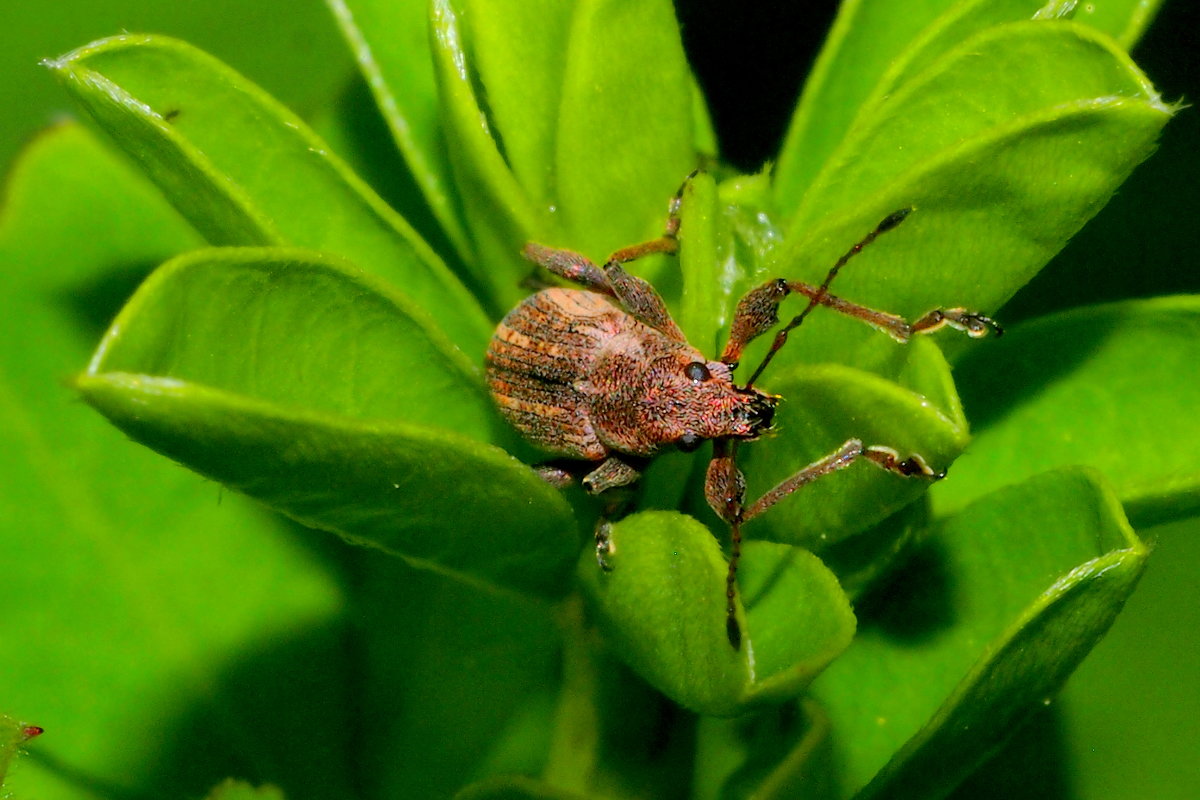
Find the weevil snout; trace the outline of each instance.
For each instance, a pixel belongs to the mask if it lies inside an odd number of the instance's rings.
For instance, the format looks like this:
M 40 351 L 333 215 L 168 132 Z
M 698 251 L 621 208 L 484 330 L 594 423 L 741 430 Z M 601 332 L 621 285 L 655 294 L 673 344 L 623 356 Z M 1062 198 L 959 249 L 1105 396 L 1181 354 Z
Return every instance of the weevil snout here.
M 745 395 L 747 400 L 744 406 L 746 413 L 746 425 L 749 432 L 744 438 L 748 440 L 754 440 L 771 429 L 776 408 L 780 398 L 775 395 L 771 395 L 753 388 L 744 388 L 738 387 L 737 391 Z

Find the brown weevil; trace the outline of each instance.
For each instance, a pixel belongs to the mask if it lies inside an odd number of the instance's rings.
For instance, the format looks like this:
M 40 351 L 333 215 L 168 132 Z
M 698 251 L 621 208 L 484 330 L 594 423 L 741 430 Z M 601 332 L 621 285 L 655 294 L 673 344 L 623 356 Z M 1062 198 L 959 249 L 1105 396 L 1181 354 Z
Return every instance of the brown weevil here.
M 1000 329 L 990 318 L 959 308 L 934 310 L 913 322 L 830 295 L 829 288 L 842 266 L 877 238 L 901 224 L 912 208 L 892 212 L 835 263 L 819 286 L 786 279 L 773 279 L 749 291 L 737 304 L 729 337 L 719 360 L 710 360 L 688 342 L 651 284 L 626 272 L 622 265 L 649 254 L 677 252 L 678 214 L 687 180 L 670 202 L 665 233 L 659 238 L 616 251 L 600 267 L 578 253 L 529 243 L 523 253 L 529 260 L 583 288 L 546 288 L 523 301 L 499 323 L 487 352 L 487 375 L 492 394 L 503 416 L 535 446 L 586 468 L 581 482 L 587 492 L 598 494 L 635 483 L 648 460 L 669 446 L 691 451 L 707 440 L 713 441 L 713 455 L 706 472 L 705 493 L 708 504 L 731 528 L 731 548 L 726 583 L 727 634 L 734 649 L 740 647 L 741 633 L 735 615 L 735 582 L 741 547 L 741 526 L 802 486 L 862 459 L 901 477 L 942 478 L 916 453 L 903 458 L 891 448 L 851 439 L 823 458 L 806 466 L 750 504 L 745 505 L 745 479 L 735 462 L 738 445 L 770 430 L 778 398 L 753 385 L 796 327 L 819 305 L 868 323 L 902 342 L 949 325 L 975 338 Z M 778 331 L 764 359 L 745 384 L 735 383 L 734 373 L 746 344 L 778 324 L 779 303 L 795 292 L 809 299 L 802 311 Z M 609 514 L 603 514 L 596 528 L 596 556 L 602 569 L 610 570 Z M 544 479 L 565 486 L 578 471 L 549 464 L 538 468 Z

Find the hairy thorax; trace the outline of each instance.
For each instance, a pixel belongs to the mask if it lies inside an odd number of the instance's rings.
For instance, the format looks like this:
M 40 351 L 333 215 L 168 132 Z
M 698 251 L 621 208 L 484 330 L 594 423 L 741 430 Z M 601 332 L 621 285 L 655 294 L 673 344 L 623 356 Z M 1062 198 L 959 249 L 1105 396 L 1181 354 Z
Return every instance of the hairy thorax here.
M 503 415 L 532 441 L 551 453 L 596 461 L 614 452 L 649 457 L 667 446 L 694 438 L 753 437 L 768 423 L 774 398 L 734 386 L 729 366 L 706 359 L 696 348 L 670 339 L 624 312 L 605 296 L 585 291 L 556 288 L 542 291 L 520 304 L 499 326 L 488 352 L 488 380 Z

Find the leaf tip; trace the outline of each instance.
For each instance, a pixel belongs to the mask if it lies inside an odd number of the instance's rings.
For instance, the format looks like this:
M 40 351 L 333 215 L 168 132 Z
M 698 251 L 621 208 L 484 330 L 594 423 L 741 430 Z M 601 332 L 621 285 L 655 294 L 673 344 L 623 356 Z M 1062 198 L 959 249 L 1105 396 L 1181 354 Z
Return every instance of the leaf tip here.
M 57 72 L 62 70 L 66 67 L 70 54 L 55 58 L 49 57 L 40 59 L 37 64 L 52 71 Z

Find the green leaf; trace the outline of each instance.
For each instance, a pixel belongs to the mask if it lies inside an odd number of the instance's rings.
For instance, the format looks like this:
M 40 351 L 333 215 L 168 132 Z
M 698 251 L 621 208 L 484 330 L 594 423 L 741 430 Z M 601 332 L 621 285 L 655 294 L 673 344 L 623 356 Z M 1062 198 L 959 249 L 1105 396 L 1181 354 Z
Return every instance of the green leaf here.
M 700 713 L 731 717 L 756 703 L 777 701 L 796 696 L 849 642 L 854 630 L 854 618 L 834 576 L 810 552 L 767 542 L 747 542 L 739 575 L 738 616 L 742 631 L 742 647 L 733 650 L 726 636 L 725 603 L 726 562 L 716 542 L 706 528 L 689 517 L 673 512 L 642 512 L 612 526 L 612 572 L 600 571 L 591 553 L 583 554 L 578 569 L 584 591 L 615 650 L 645 679 L 677 703 Z M 798 615 L 807 621 L 802 627 L 793 624 Z
M 160 37 L 121 36 L 91 44 L 49 63 L 69 90 L 107 132 L 137 160 L 179 210 L 214 244 L 288 244 L 340 254 L 373 273 L 392 280 L 435 318 L 452 340 L 471 355 L 481 354 L 492 326 L 478 304 L 425 243 L 357 177 L 296 117 L 255 86 L 210 57 L 182 43 Z
M 454 795 L 455 800 L 586 800 L 594 795 L 585 795 L 567 791 L 533 779 L 520 776 L 504 776 L 469 785 Z
M 383 285 L 320 256 L 277 249 L 220 250 L 191 253 L 166 264 L 143 285 L 117 318 L 78 385 L 87 400 L 133 438 L 308 525 L 335 532 L 430 567 L 536 591 L 560 591 L 566 565 L 578 548 L 568 507 L 555 491 L 504 452 L 477 442 L 500 424 L 479 378 L 459 353 L 414 319 L 411 304 Z M 514 553 L 509 536 L 522 538 L 522 547 Z
M 201 5 L 163 4 L 145 0 L 121 0 L 117 3 L 98 4 L 89 0 L 65 0 L 56 6 L 56 14 L 48 18 L 37 5 L 9 6 L 5 15 L 4 46 L 0 53 L 0 106 L 6 110 L 0 132 L 0 165 L 8 166 L 31 135 L 64 111 L 62 94 L 50 88 L 35 66 L 40 59 L 80 43 L 100 32 L 124 30 L 150 30 L 177 36 L 208 50 L 255 79 L 288 106 L 306 111 L 318 107 L 340 86 L 354 65 L 320 1 L 308 0 L 297 4 L 291 0 L 267 0 L 256 5 L 254 14 L 242 16 L 238 26 L 228 22 L 245 9 L 239 0 L 219 0 Z
M 404 294 L 339 260 L 310 252 L 277 248 L 224 248 L 192 252 L 166 263 L 138 289 L 105 335 L 89 368 L 90 374 L 127 373 L 183 380 L 238 392 L 283 406 L 332 413 L 360 419 L 397 420 L 440 428 L 485 441 L 506 437 L 478 370 Z
M 919 454 L 934 471 L 945 471 L 967 444 L 965 420 L 953 409 L 944 412 L 926 396 L 866 372 L 832 364 L 794 368 L 763 385 L 784 397 L 776 413 L 777 435 L 742 447 L 738 453 L 747 476 L 751 502 L 780 482 L 855 437 L 868 446 L 892 447 L 902 458 Z M 869 528 L 915 500 L 930 487 L 929 479 L 895 477 L 865 462 L 854 465 L 802 487 L 747 525 L 747 536 L 817 548 L 823 547 Z M 948 368 L 934 347 L 920 351 L 930 373 L 924 379 L 935 397 L 946 388 Z
M 1133 49 L 1147 28 L 1156 16 L 1163 0 L 1121 0 L 1121 2 L 1099 3 L 1084 3 L 1077 6 L 1075 20 L 1092 26 L 1107 33 L 1115 38 L 1120 45 L 1128 49 Z
M 877 104 L 863 112 L 838 149 L 832 153 L 790 221 L 790 232 L 803 231 L 819 217 L 874 197 L 882 191 L 895 191 L 891 184 L 931 160 L 972 143 L 1051 121 L 1063 125 L 1075 114 L 1102 107 L 1114 96 L 1140 102 L 1167 115 L 1168 110 L 1143 74 L 1110 40 L 1081 26 L 1068 23 L 1026 22 L 997 26 L 961 42 L 914 75 L 888 90 Z M 978 98 L 983 86 L 988 103 L 969 103 Z M 1057 67 L 1050 80 L 1044 70 L 1051 63 Z
M 78 402 L 62 380 L 80 367 L 119 305 L 152 265 L 201 242 L 154 187 L 77 125 L 64 125 L 37 139 L 11 173 L 0 228 L 0 265 L 8 279 L 0 332 L 7 345 L 0 354 L 0 445 L 7 456 L 0 465 L 0 538 L 5 542 L 4 585 L 9 602 L 0 618 L 5 710 L 38 723 L 50 732 L 36 747 L 40 757 L 22 760 L 4 787 L 15 796 L 64 800 L 100 792 L 133 796 L 201 796 L 223 776 L 248 771 L 325 797 L 348 794 L 350 756 L 343 742 L 327 737 L 320 748 L 308 748 L 296 731 L 349 729 L 344 685 L 347 663 L 336 620 L 344 603 L 341 589 L 297 530 L 238 497 L 220 498 L 218 489 L 130 442 Z
M 471 247 L 460 217 L 452 183 L 451 169 L 443 145 L 437 93 L 428 35 L 429 3 L 425 0 L 384 1 L 376 0 L 326 0 L 352 50 L 396 145 L 402 154 L 429 207 L 465 263 L 472 262 Z
M 474 257 L 471 264 L 476 282 L 487 290 L 500 310 L 510 307 L 520 298 L 519 278 L 529 273 L 528 267 L 520 261 L 519 254 L 524 243 L 547 225 L 549 210 L 537 207 L 506 163 L 498 141 L 502 133 L 493 129 L 483 108 L 484 102 L 478 95 L 475 75 L 457 13 L 450 0 L 432 0 L 432 52 L 440 99 L 441 124 L 451 165 L 474 246 Z
M 1182 443 L 1200 441 L 1200 386 L 1193 367 L 1200 362 L 1200 297 L 1181 296 L 1098 306 L 1058 314 L 1018 326 L 986 353 L 971 354 L 957 371 L 966 404 L 981 431 L 958 469 L 933 495 L 938 513 L 947 514 L 997 487 L 1019 482 L 1034 474 L 1059 466 L 1084 464 L 1103 472 L 1133 519 L 1145 524 L 1195 513 L 1200 507 L 1200 455 Z
M 898 88 L 858 120 L 788 222 L 788 244 L 775 250 L 775 273 L 817 282 L 834 262 L 890 212 L 911 206 L 916 212 L 843 269 L 835 290 L 840 296 L 913 319 L 935 307 L 965 307 L 985 312 L 996 308 L 1028 280 L 1098 210 L 1134 167 L 1152 151 L 1157 134 L 1172 113 L 1125 54 L 1088 28 L 1067 23 L 1029 22 L 995 27 L 964 42 Z M 813 318 L 801 338 L 781 355 L 782 362 L 833 360 L 873 368 L 885 340 L 864 351 L 866 333 L 826 314 Z M 956 349 L 965 345 L 943 334 L 941 339 Z
M 1145 798 L 1186 798 L 1200 782 L 1200 761 L 1195 760 L 1196 742 L 1200 741 L 1200 663 L 1190 657 L 1189 645 L 1200 626 L 1200 604 L 1195 603 L 1195 573 L 1200 560 L 1200 516 L 1138 533 L 1154 550 L 1143 578 L 1109 633 L 1077 669 L 1054 702 L 1036 713 L 1015 737 L 950 795 L 955 800 L 1003 800 L 1024 795 L 1031 785 L 1051 796 L 1084 800 L 1141 800 Z
M 433 49 L 448 149 L 476 248 L 476 277 L 504 309 L 520 298 L 518 283 L 531 269 L 517 257 L 526 240 L 575 249 L 598 261 L 623 246 L 661 235 L 668 199 L 695 164 L 693 86 L 670 3 L 590 0 L 572 6 L 519 4 L 519 12 L 502 6 L 434 0 Z M 639 265 L 640 273 L 654 280 L 664 260 Z M 534 36 L 522 21 L 535 16 Z M 654 73 L 653 83 L 636 77 Z
M 564 72 L 572 48 L 569 38 L 577 4 L 548 0 L 461 0 L 464 39 L 471 66 L 476 70 L 480 89 L 486 98 L 487 117 L 512 173 L 534 207 L 546 211 L 556 202 L 555 151 Z
M 362 780 L 357 793 L 366 798 L 447 798 L 466 783 L 499 773 L 537 773 L 549 744 L 553 694 L 560 679 L 560 640 L 545 606 L 495 592 L 484 592 L 393 559 L 364 558 L 356 575 L 354 623 L 361 633 L 357 701 L 365 711 L 358 726 L 342 734 L 371 733 L 358 741 L 356 756 Z M 507 544 L 517 551 L 524 545 L 519 534 Z
M 1110 625 L 1142 573 L 1147 551 L 1129 528 L 1113 495 L 1089 472 L 1063 469 L 989 495 L 941 524 L 886 587 L 859 603 L 860 632 L 853 645 L 813 686 L 814 697 L 828 710 L 834 734 L 833 766 L 844 797 L 939 797 L 964 777 L 1034 709 L 1047 701 Z
M 561 242 L 598 260 L 619 248 L 662 235 L 668 200 L 686 175 L 698 166 L 693 144 L 693 86 L 672 4 L 667 0 L 585 0 L 578 4 L 571 27 L 558 121 L 556 168 L 558 208 L 566 241 Z M 637 271 L 655 284 L 663 268 L 647 263 Z
M 211 793 L 207 796 L 207 800 L 285 800 L 285 795 L 278 788 L 268 785 L 257 787 L 249 783 L 232 779 L 228 779 L 212 789 Z
M 566 566 L 579 548 L 569 508 L 558 494 L 522 464 L 496 448 L 450 433 L 400 422 L 362 420 L 294 409 L 172 378 L 99 372 L 80 377 L 76 384 L 86 400 L 131 437 L 205 475 L 253 497 L 311 527 L 336 532 L 352 542 L 372 546 L 416 564 L 471 581 L 478 581 L 540 593 L 562 593 Z
M 1046 20 L 1076 11 L 1075 19 L 1114 35 L 1125 48 L 1131 47 L 1154 14 L 1159 3 L 1134 0 L 1077 6 L 1074 2 L 1050 3 L 1040 0 L 936 0 L 918 5 L 904 2 L 866 2 L 850 0 L 841 4 L 836 20 L 806 84 L 780 152 L 775 177 L 781 208 L 795 208 L 813 179 L 852 126 L 857 116 L 888 93 L 896 84 L 968 37 L 1004 23 L 1033 19 L 1036 13 Z
M 816 785 L 810 766 L 822 747 L 827 747 L 830 730 L 827 718 L 813 702 L 788 703 L 730 720 L 711 718 L 700 719 L 698 727 L 693 797 L 699 800 L 751 797 L 761 800 L 779 798 L 828 796 L 826 787 Z
M 6 715 L 0 713 L 0 787 L 2 787 L 9 767 L 14 759 L 20 752 L 21 747 L 32 738 L 40 735 L 43 731 L 40 727 L 21 722 Z
M 721 344 L 718 340 L 718 331 L 724 327 L 728 299 L 723 292 L 722 269 L 727 269 L 730 256 L 732 232 L 725 220 L 715 181 L 711 175 L 702 172 L 689 181 L 681 204 L 679 238 L 679 271 L 682 278 L 681 300 L 677 321 L 690 342 L 706 354 L 718 354 Z

